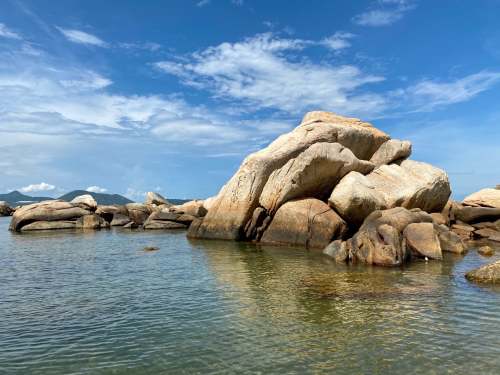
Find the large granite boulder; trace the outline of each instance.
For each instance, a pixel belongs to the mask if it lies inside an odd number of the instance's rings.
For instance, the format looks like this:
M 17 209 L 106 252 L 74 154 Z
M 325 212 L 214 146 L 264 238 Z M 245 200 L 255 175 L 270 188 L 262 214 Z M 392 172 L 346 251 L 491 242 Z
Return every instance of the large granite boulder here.
M 460 236 L 451 230 L 445 225 L 439 225 L 435 224 L 434 227 L 438 235 L 439 240 L 442 251 L 449 252 L 457 254 L 461 254 L 465 253 L 467 249 L 465 244 Z
M 496 262 L 482 266 L 477 269 L 470 271 L 466 273 L 465 277 L 470 281 L 481 283 L 500 284 L 500 261 L 496 261 Z
M 412 255 L 418 257 L 441 260 L 442 258 L 442 251 L 440 242 L 437 231 L 434 229 L 434 223 L 424 222 L 422 223 L 414 223 L 410 224 L 404 229 L 403 234 L 405 243 L 408 249 L 412 251 Z
M 13 231 L 19 231 L 26 225 L 39 221 L 45 221 L 49 222 L 56 221 L 70 221 L 78 219 L 82 216 L 91 214 L 91 212 L 75 205 L 71 203 L 58 200 L 50 200 L 23 206 L 14 213 L 9 229 Z
M 0 217 L 3 216 L 10 216 L 14 211 L 9 205 L 8 203 L 4 201 L 0 201 Z
M 23 226 L 20 230 L 22 232 L 36 231 L 51 230 L 76 229 L 76 220 L 61 220 L 59 221 L 36 221 L 29 224 Z
M 396 162 L 400 162 L 406 159 L 410 156 L 412 149 L 411 142 L 407 141 L 403 141 L 395 139 L 390 139 L 380 146 L 380 147 L 371 158 L 370 161 L 372 163 L 377 167 L 386 164 L 390 164 Z
M 114 215 L 113 213 L 112 219 L 110 223 L 110 226 L 124 226 L 131 222 L 131 219 L 127 216 L 129 215 L 124 215 L 120 213 L 115 213 Z
M 279 208 L 268 227 L 265 231 L 261 239 L 261 243 L 301 246 L 307 248 L 323 248 L 335 239 L 343 238 L 347 231 L 346 223 L 325 203 L 313 198 L 296 200 L 287 202 Z
M 98 206 L 95 212 L 97 214 L 104 218 L 107 222 L 111 222 L 116 214 L 122 215 L 128 217 L 128 211 L 125 205 L 98 205 Z
M 105 219 L 100 216 L 96 214 L 89 214 L 91 215 L 86 215 L 81 217 L 76 220 L 76 228 L 87 229 L 91 229 L 96 230 L 94 229 L 108 228 L 109 224 Z
M 147 205 L 154 205 L 158 206 L 163 205 L 171 206 L 171 203 L 161 195 L 159 193 L 153 192 L 147 192 L 146 194 L 146 198 L 144 203 Z
M 205 201 L 201 200 L 193 200 L 183 204 L 170 207 L 170 211 L 177 213 L 182 213 L 197 217 L 203 217 L 207 214 L 207 210 L 205 207 Z
M 89 194 L 86 194 L 75 197 L 70 203 L 71 203 L 84 209 L 91 211 L 95 211 L 97 208 L 97 203 L 93 196 Z
M 494 221 L 500 219 L 500 208 L 484 207 L 474 206 L 466 206 L 456 203 L 454 203 L 452 210 L 454 219 L 466 223 L 473 223 L 489 221 Z
M 148 230 L 151 229 L 184 229 L 188 228 L 191 223 L 196 219 L 196 217 L 188 214 L 171 212 L 167 210 L 153 212 L 144 223 L 144 229 Z
M 462 203 L 467 206 L 480 207 L 487 207 L 500 209 L 500 190 L 496 189 L 486 188 L 472 194 L 468 196 L 464 199 Z
M 259 199 L 260 206 L 264 207 L 272 216 L 282 204 L 293 199 L 312 197 L 327 199 L 332 189 L 343 176 L 352 171 L 356 171 L 365 174 L 373 171 L 374 165 L 364 160 L 360 160 L 347 148 L 338 143 L 319 142 L 311 146 L 295 157 L 291 159 L 282 167 L 273 171 L 269 177 L 263 189 Z
M 152 212 L 152 209 L 150 205 L 148 205 L 137 203 L 130 203 L 125 205 L 128 212 L 128 215 L 132 222 L 133 222 L 137 225 L 142 225 L 146 220 Z
M 388 209 L 395 207 L 418 208 L 428 212 L 440 212 L 446 204 L 451 193 L 450 186 L 447 174 L 442 170 L 425 163 L 405 159 L 401 164 L 382 165 L 369 174 L 365 176 L 357 172 L 352 172 L 346 175 L 335 187 L 329 199 L 329 204 L 349 223 L 359 225 L 372 211 Z
M 369 160 L 381 145 L 389 139 L 388 135 L 369 124 L 353 118 L 347 118 L 326 112 L 313 112 L 307 114 L 300 125 L 292 131 L 281 136 L 264 149 L 248 156 L 244 161 L 237 172 L 223 188 L 201 224 L 197 228 L 196 238 L 240 239 L 244 238 L 244 229 L 258 205 L 260 196 L 271 174 L 282 167 L 291 159 L 296 157 L 313 145 L 320 142 L 337 143 L 349 149 L 359 160 Z

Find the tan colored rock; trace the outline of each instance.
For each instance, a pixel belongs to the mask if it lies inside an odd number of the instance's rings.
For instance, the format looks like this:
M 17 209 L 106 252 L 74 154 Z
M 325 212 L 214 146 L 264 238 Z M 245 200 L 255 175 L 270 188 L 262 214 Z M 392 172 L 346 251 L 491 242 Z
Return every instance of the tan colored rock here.
M 21 232 L 36 231 L 51 230 L 76 229 L 76 221 L 59 220 L 61 221 L 36 221 L 32 223 L 22 226 L 20 230 Z
M 374 166 L 369 162 L 359 159 L 348 149 L 338 143 L 319 142 L 311 146 L 294 158 L 290 159 L 284 166 L 272 172 L 259 198 L 260 205 L 266 209 L 269 214 L 273 215 L 282 204 L 293 199 L 312 197 L 320 199 L 326 199 L 340 179 L 352 170 L 365 174 L 373 170 Z
M 464 205 L 478 207 L 487 207 L 500 209 L 500 190 L 496 189 L 486 188 L 472 194 L 466 197 L 462 202 Z
M 455 219 L 467 223 L 471 223 L 489 221 L 494 221 L 500 219 L 500 208 L 483 207 L 479 207 L 465 206 L 458 204 L 453 205 L 453 215 Z
M 90 214 L 91 212 L 75 205 L 71 203 L 58 200 L 50 200 L 24 206 L 17 210 L 12 217 L 11 223 L 9 229 L 13 231 L 19 231 L 25 225 L 38 221 L 68 221 L 75 220 L 82 216 Z
M 478 253 L 484 256 L 486 256 L 488 257 L 493 255 L 494 254 L 494 250 L 489 246 L 482 246 L 477 249 Z
M 188 225 L 176 222 L 168 221 L 155 220 L 151 220 L 144 224 L 144 229 L 149 230 L 157 230 L 176 229 L 187 229 Z
M 302 124 L 291 132 L 281 136 L 264 149 L 248 156 L 235 174 L 219 193 L 216 200 L 200 226 L 196 237 L 227 239 L 240 239 L 244 237 L 244 229 L 258 205 L 260 195 L 268 179 L 272 172 L 284 166 L 290 159 L 294 158 L 312 145 L 319 142 L 339 143 L 345 147 L 349 148 L 358 159 L 368 160 L 381 144 L 390 139 L 388 135 L 368 124 L 356 119 L 347 118 L 324 112 L 314 112 L 306 115 Z
M 442 251 L 450 252 L 457 254 L 464 254 L 467 250 L 466 246 L 461 237 L 457 234 L 450 230 L 447 226 L 443 225 L 434 225 L 437 232 L 441 247 Z
M 349 241 L 335 240 L 328 245 L 323 251 L 323 254 L 327 255 L 333 258 L 336 263 L 345 263 L 350 260 L 350 256 Z
M 69 203 L 71 203 L 84 209 L 91 211 L 95 211 L 97 208 L 97 203 L 91 194 L 85 194 L 76 197 Z
M 127 208 L 123 205 L 98 205 L 98 206 L 95 212 L 97 214 L 104 218 L 107 222 L 111 222 L 116 214 L 118 214 L 129 217 L 128 216 L 128 212 Z
M 212 196 L 214 197 L 210 197 L 204 200 L 203 201 L 203 206 L 206 210 L 208 212 L 215 202 L 217 198 L 217 196 Z
M 418 209 L 408 210 L 402 207 L 398 207 L 386 210 L 379 210 L 375 211 L 368 216 L 358 231 L 351 239 L 351 250 L 353 261 L 363 263 L 384 266 L 398 266 L 403 264 L 411 257 L 411 253 L 403 243 L 403 232 L 407 226 L 413 223 L 432 223 L 432 217 L 428 214 Z
M 147 205 L 154 205 L 158 206 L 162 205 L 171 206 L 170 202 L 161 195 L 159 193 L 153 192 L 147 192 L 146 194 L 146 198 L 144 203 Z
M 96 214 L 89 214 L 91 215 L 86 215 L 81 217 L 77 219 L 76 223 L 76 227 L 78 228 L 87 229 L 97 229 L 104 228 L 108 226 L 108 223 L 100 216 Z
M 474 235 L 483 238 L 488 238 L 493 237 L 500 236 L 500 232 L 497 231 L 497 230 L 489 228 L 481 228 L 483 229 L 478 229 L 474 231 Z
M 346 233 L 347 227 L 344 221 L 327 205 L 324 202 L 311 198 L 292 201 L 289 201 L 280 207 L 261 239 L 261 243 L 284 245 L 290 245 L 299 246 L 307 248 L 324 248 L 334 239 L 342 238 Z
M 206 208 L 204 206 L 204 201 L 202 200 L 193 200 L 180 205 L 176 205 L 171 207 L 170 210 L 171 212 L 180 213 L 184 213 L 192 216 L 201 217 L 205 216 L 207 212 Z
M 418 257 L 441 260 L 442 258 L 442 251 L 439 239 L 432 223 L 412 223 L 405 228 L 403 232 L 404 239 L 406 240 L 406 246 L 411 250 L 413 255 Z
M 403 141 L 395 139 L 390 139 L 380 146 L 380 147 L 375 153 L 370 160 L 376 167 L 386 164 L 390 164 L 394 162 L 400 162 L 406 159 L 411 155 L 412 148 L 411 142 L 407 141 Z
M 8 203 L 4 201 L 0 201 L 0 216 L 10 216 L 14 211 L 15 210 L 11 208 Z
M 448 177 L 444 171 L 425 163 L 409 160 L 405 160 L 399 165 L 394 164 L 381 166 L 366 176 L 356 172 L 352 172 L 346 175 L 337 185 L 330 196 L 329 203 L 347 222 L 359 225 L 372 211 L 388 209 L 395 207 L 418 208 L 428 212 L 440 212 L 446 204 L 451 193 Z
M 465 277 L 470 281 L 481 283 L 497 284 L 500 283 L 500 261 L 496 261 L 496 262 L 480 267 L 477 269 L 470 271 L 466 273 Z
M 110 226 L 123 226 L 131 222 L 131 219 L 127 216 L 129 215 L 124 215 L 119 213 L 115 213 L 113 216 L 111 223 L 110 221 Z
M 434 212 L 436 213 L 431 213 L 431 215 L 433 219 L 434 222 L 439 225 L 447 225 L 448 223 L 447 219 L 444 217 L 442 213 L 440 213 Z
M 149 216 L 151 214 L 152 210 L 150 206 L 148 205 L 137 203 L 130 203 L 126 205 L 126 206 L 128 213 L 129 218 L 136 224 L 138 225 L 142 225 Z

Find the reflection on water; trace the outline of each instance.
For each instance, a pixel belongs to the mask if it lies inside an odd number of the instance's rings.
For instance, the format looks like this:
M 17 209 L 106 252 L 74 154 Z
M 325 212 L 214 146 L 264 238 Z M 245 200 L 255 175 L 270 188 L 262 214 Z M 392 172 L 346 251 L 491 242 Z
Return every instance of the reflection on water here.
M 465 257 L 448 255 L 443 262 L 419 262 L 403 269 L 337 265 L 321 254 L 295 249 L 216 241 L 187 241 L 183 232 L 134 232 L 122 230 L 94 232 L 53 232 L 13 235 L 6 231 L 8 220 L 2 219 L 0 223 L 0 372 L 25 374 L 112 373 L 116 374 L 201 373 L 329 373 L 344 374 L 375 373 L 500 373 L 500 289 L 469 284 L 463 277 L 466 270 L 498 258 L 483 258 L 472 252 Z M 159 252 L 142 252 L 144 246 L 158 246 Z

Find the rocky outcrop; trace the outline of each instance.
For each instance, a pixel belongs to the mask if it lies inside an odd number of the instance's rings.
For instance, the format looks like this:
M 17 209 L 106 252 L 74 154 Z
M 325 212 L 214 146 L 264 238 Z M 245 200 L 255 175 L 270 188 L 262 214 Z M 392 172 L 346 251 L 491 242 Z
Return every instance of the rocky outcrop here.
M 97 207 L 97 203 L 93 197 L 89 194 L 86 194 L 75 197 L 70 203 L 71 203 L 84 209 L 90 211 L 96 211 Z
M 329 203 L 347 222 L 359 225 L 371 212 L 395 207 L 418 208 L 428 212 L 440 212 L 446 204 L 451 193 L 448 177 L 444 171 L 425 163 L 407 160 L 398 165 L 394 164 L 381 166 L 366 176 L 356 172 L 352 172 L 345 176 L 334 189 L 329 199 Z
M 272 216 L 282 204 L 293 199 L 308 197 L 315 197 L 326 200 L 332 189 L 348 172 L 355 171 L 365 174 L 373 170 L 374 165 L 369 162 L 359 159 L 347 148 L 338 143 L 330 143 L 320 142 L 311 146 L 294 158 L 290 159 L 284 166 L 272 172 L 263 189 L 259 199 L 260 206 L 264 207 Z
M 196 218 L 194 216 L 182 213 L 178 213 L 166 211 L 158 211 L 152 213 L 148 218 L 144 224 L 144 229 L 186 229 Z
M 76 220 L 76 228 L 86 229 L 90 229 L 94 230 L 104 228 L 108 228 L 110 225 L 107 221 L 100 216 L 96 214 L 89 214 L 91 215 L 86 215 L 81 217 Z
M 370 161 L 372 163 L 377 167 L 386 164 L 390 164 L 396 162 L 400 162 L 406 159 L 411 155 L 412 147 L 411 142 L 392 139 L 387 141 L 383 144 L 380 147 L 371 158 Z
M 146 194 L 146 198 L 144 203 L 147 205 L 153 205 L 160 206 L 162 205 L 171 206 L 171 203 L 161 195 L 159 193 L 153 192 L 147 192 Z
M 219 193 L 216 200 L 201 224 L 197 228 L 197 237 L 227 239 L 244 239 L 244 230 L 254 211 L 258 206 L 260 196 L 271 174 L 282 167 L 290 160 L 296 157 L 314 144 L 323 142 L 332 143 L 338 143 L 347 148 L 360 160 L 369 160 L 382 144 L 388 140 L 389 136 L 371 125 L 356 119 L 348 118 L 325 112 L 311 112 L 306 115 L 301 124 L 291 132 L 281 136 L 264 149 L 248 156 L 235 174 Z
M 441 260 L 442 258 L 442 251 L 440 241 L 436 230 L 433 223 L 423 222 L 425 223 L 414 223 L 410 224 L 404 229 L 403 234 L 405 245 L 412 251 L 412 255 L 418 257 Z
M 192 216 L 199 217 L 203 217 L 207 214 L 207 210 L 205 207 L 205 202 L 202 200 L 193 200 L 183 204 L 170 207 L 170 212 L 180 213 L 184 213 Z
M 129 219 L 128 215 L 124 215 L 120 213 L 115 213 L 114 215 L 113 213 L 112 219 L 110 223 L 110 226 L 124 226 L 131 222 L 130 217 Z
M 470 271 L 466 273 L 465 277 L 470 281 L 481 283 L 497 284 L 500 283 L 500 261 L 496 261 L 496 262 L 480 267 L 477 269 Z
M 152 208 L 148 205 L 137 203 L 130 203 L 126 205 L 126 207 L 130 220 L 136 224 L 137 225 L 142 225 L 146 220 L 152 212 Z
M 345 236 L 347 229 L 346 223 L 325 203 L 316 199 L 310 198 L 287 202 L 280 207 L 269 226 L 265 231 L 261 239 L 262 243 L 272 244 L 301 246 L 307 248 L 323 248 L 333 240 Z
M 468 196 L 464 199 L 462 203 L 467 206 L 478 207 L 488 207 L 493 208 L 500 209 L 500 190 L 496 189 L 486 188 L 472 194 Z
M 10 230 L 15 231 L 20 231 L 23 227 L 36 222 L 73 221 L 83 216 L 91 214 L 91 212 L 75 205 L 71 203 L 58 200 L 50 200 L 24 206 L 14 212 L 10 226 Z M 44 226 L 41 224 L 36 224 L 29 228 L 33 228 L 37 226 Z M 56 224 L 52 224 L 51 225 L 56 226 Z
M 453 215 L 455 220 L 459 220 L 465 223 L 473 223 L 490 221 L 494 221 L 500 219 L 500 208 L 481 207 L 477 207 L 465 206 L 458 204 L 453 205 Z
M 442 251 L 447 252 L 458 254 L 464 254 L 467 250 L 465 243 L 459 235 L 455 233 L 446 226 L 444 225 L 436 225 L 435 223 L 434 228 L 437 232 Z
M 15 210 L 10 207 L 8 203 L 4 201 L 0 201 L 0 217 L 5 216 L 11 216 Z

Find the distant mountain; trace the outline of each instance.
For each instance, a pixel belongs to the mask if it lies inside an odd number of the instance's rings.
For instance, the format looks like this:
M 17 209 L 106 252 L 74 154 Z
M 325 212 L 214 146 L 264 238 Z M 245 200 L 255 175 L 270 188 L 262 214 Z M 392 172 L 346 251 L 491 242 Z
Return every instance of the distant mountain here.
M 6 194 L 0 194 L 0 201 L 6 201 L 11 207 L 15 207 L 19 205 L 23 205 L 36 202 L 54 199 L 49 197 L 33 197 L 23 194 L 18 191 L 13 191 Z
M 133 203 L 133 201 L 121 195 L 117 194 L 109 194 L 90 192 L 83 190 L 76 190 L 65 194 L 58 198 L 58 199 L 66 201 L 72 201 L 75 197 L 86 194 L 93 196 L 97 203 L 101 205 L 111 205 L 113 204 L 124 205 L 128 203 Z
M 113 204 L 124 205 L 128 203 L 133 203 L 133 201 L 119 194 L 109 194 L 89 192 L 84 190 L 76 190 L 63 195 L 57 199 L 63 200 L 68 202 L 80 195 L 88 194 L 92 195 L 98 204 L 103 205 L 111 205 Z M 0 201 L 5 201 L 12 207 L 48 200 L 56 199 L 57 198 L 45 197 L 34 197 L 23 194 L 18 191 L 13 191 L 6 194 L 0 194 Z M 167 199 L 171 204 L 178 205 L 190 201 L 185 199 Z

